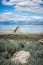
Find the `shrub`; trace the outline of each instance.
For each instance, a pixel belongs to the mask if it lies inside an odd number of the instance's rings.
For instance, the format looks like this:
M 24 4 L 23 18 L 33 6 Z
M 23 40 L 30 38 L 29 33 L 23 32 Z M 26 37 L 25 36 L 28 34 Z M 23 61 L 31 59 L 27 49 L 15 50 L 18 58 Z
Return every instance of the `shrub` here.
M 7 40 L 1 39 L 0 42 L 0 65 L 22 65 L 20 64 L 15 64 L 15 62 L 11 62 L 11 59 L 10 59 L 13 54 L 14 53 L 21 50 L 25 50 L 29 51 L 31 55 L 30 60 L 30 62 L 26 65 L 43 65 L 43 45 L 39 44 L 41 43 L 35 42 L 28 42 L 30 44 L 27 44 L 27 42 L 17 41 L 13 40 L 5 39 Z

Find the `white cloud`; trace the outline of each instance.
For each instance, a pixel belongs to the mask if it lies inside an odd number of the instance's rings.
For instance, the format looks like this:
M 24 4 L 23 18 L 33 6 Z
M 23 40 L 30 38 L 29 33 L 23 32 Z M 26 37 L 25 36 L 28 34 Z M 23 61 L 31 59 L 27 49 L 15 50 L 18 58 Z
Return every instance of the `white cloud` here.
M 10 0 L 8 3 L 6 0 L 3 0 L 2 3 L 2 4 L 10 6 L 8 5 L 14 5 L 14 0 Z
M 41 0 L 11 0 L 8 2 L 5 0 L 3 0 L 2 3 L 2 4 L 7 5 L 12 5 L 16 4 L 15 8 L 17 12 L 18 11 L 29 11 L 35 13 L 42 13 L 43 15 L 43 7 L 40 6 L 40 4 L 43 4 L 43 1 Z
M 8 2 L 5 0 L 3 0 L 2 3 L 2 4 L 7 5 L 13 5 L 23 1 L 26 1 L 24 0 L 9 0 L 9 2 Z
M 29 11 L 35 13 L 43 13 L 43 7 L 40 7 L 40 3 L 42 3 L 42 1 L 40 0 L 36 1 L 38 0 L 28 1 L 30 0 L 26 1 L 20 2 L 16 5 L 16 10 L 19 11 Z
M 9 0 L 9 2 L 6 1 L 6 0 L 4 0 L 2 1 L 2 4 L 4 4 L 4 5 L 13 5 L 23 1 L 23 0 L 20 1 L 20 0 Z M 24 0 L 24 1 L 26 1 Z
M 2 14 L 6 15 L 5 14 L 9 15 L 13 14 L 10 12 L 6 12 Z
M 5 21 L 11 18 L 10 16 L 13 14 L 10 12 L 6 12 L 1 14 L 0 15 L 0 21 Z
M 27 16 L 15 15 L 14 14 L 10 12 L 8 12 L 0 14 L 0 22 L 5 21 L 25 21 L 23 22 L 28 21 L 33 21 L 31 20 L 35 21 L 38 20 L 42 21 L 43 19 L 43 17 L 39 16 Z
M 15 15 L 10 12 L 5 12 L 7 13 L 0 14 L 0 21 L 13 21 L 11 20 L 16 21 L 20 21 L 21 20 L 22 21 L 29 20 L 31 19 L 26 17 L 28 16 L 23 16 Z

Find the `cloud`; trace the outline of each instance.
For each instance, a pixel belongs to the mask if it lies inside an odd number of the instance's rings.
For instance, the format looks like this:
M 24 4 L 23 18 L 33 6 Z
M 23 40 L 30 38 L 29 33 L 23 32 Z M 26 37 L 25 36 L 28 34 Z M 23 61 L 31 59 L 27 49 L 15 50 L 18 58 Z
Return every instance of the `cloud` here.
M 23 16 L 15 15 L 10 12 L 5 12 L 7 13 L 0 14 L 0 21 L 22 21 L 29 20 L 31 19 L 26 17 L 28 16 Z
M 10 0 L 7 2 L 6 0 L 2 0 L 2 4 L 6 5 L 10 6 L 8 5 L 13 5 L 23 1 L 26 1 L 24 0 Z
M 25 0 L 10 0 L 7 2 L 6 0 L 2 0 L 2 3 L 6 5 L 10 5 L 20 3 L 18 2 L 27 1 Z
M 16 11 L 29 11 L 35 13 L 43 13 L 43 7 L 42 7 L 39 5 L 43 2 L 40 0 L 37 1 L 37 0 L 28 1 L 30 0 L 26 1 L 20 2 L 14 7 L 16 7 Z
M 25 22 L 30 21 L 34 20 L 33 21 L 39 20 L 42 21 L 43 19 L 43 17 L 39 16 L 27 16 L 19 15 L 15 15 L 11 12 L 6 12 L 1 14 L 0 15 L 0 22 L 7 21 L 25 21 L 23 22 L 27 21 Z
M 8 5 L 12 5 L 16 4 L 15 9 L 17 11 L 26 11 L 30 12 L 28 11 L 35 13 L 42 13 L 43 15 L 43 7 L 40 6 L 40 4 L 43 4 L 43 1 L 41 0 L 9 0 L 9 2 L 5 1 L 7 0 L 2 0 L 2 4 L 6 5 L 10 6 Z
M 6 14 L 7 15 L 11 15 L 13 13 L 9 12 L 2 13 L 5 15 Z
M 0 15 L 0 19 L 1 23 L 2 21 L 6 21 L 10 19 L 12 14 L 11 12 L 6 12 L 1 14 Z
M 6 0 L 3 0 L 2 3 L 2 4 L 10 6 L 8 5 L 14 5 L 14 0 L 10 0 L 8 3 Z

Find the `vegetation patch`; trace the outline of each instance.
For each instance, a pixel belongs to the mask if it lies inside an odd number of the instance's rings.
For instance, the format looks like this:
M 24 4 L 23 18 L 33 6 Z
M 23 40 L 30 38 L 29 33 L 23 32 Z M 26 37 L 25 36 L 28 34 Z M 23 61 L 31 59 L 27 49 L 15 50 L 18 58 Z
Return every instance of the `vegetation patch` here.
M 0 65 L 21 65 L 19 62 L 18 64 L 14 62 L 11 62 L 11 58 L 13 55 L 15 53 L 19 51 L 24 50 L 30 52 L 30 62 L 28 59 L 29 63 L 26 64 L 28 65 L 43 65 L 43 45 L 38 42 L 32 41 L 34 42 L 27 42 L 30 44 L 26 44 L 28 43 L 24 41 L 17 41 L 19 40 L 14 41 L 16 40 L 4 39 L 0 39 Z

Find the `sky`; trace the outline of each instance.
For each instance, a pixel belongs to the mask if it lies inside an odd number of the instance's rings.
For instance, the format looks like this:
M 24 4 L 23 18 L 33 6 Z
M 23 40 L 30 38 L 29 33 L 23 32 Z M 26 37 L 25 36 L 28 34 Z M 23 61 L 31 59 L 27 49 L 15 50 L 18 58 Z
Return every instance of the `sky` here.
M 0 24 L 4 24 L 2 25 L 7 24 L 13 24 L 11 23 L 17 24 L 21 23 L 22 24 L 26 24 L 27 23 L 28 24 L 30 22 L 36 22 L 34 23 L 39 22 L 40 22 L 40 25 L 43 21 L 43 0 L 0 0 Z

